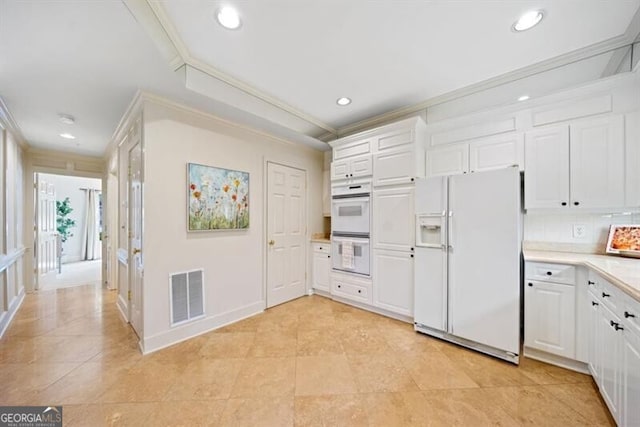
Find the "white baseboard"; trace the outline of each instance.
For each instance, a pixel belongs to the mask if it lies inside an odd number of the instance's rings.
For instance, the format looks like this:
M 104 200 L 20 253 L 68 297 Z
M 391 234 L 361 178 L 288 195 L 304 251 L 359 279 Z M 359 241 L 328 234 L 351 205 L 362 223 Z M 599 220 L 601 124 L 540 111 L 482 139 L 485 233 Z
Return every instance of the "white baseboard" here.
M 265 307 L 265 301 L 259 301 L 240 308 L 185 324 L 176 327 L 144 339 L 144 341 L 141 346 L 143 354 L 148 354 L 194 337 L 255 315 L 264 311 Z
M 14 317 L 24 300 L 25 296 L 25 291 L 24 287 L 22 287 L 19 294 L 14 298 L 9 306 L 8 310 L 0 315 L 0 339 L 4 335 Z
M 591 375 L 587 364 L 579 361 L 555 355 L 539 350 L 528 347 L 523 347 L 523 353 L 525 357 L 533 359 L 554 365 L 588 375 Z
M 338 302 L 353 306 L 358 308 L 388 317 L 401 321 L 408 323 L 413 324 L 413 318 L 408 316 L 402 315 L 395 313 L 376 307 L 366 304 L 354 301 L 334 295 L 330 295 L 330 298 Z M 317 292 L 320 295 L 324 295 L 324 293 Z

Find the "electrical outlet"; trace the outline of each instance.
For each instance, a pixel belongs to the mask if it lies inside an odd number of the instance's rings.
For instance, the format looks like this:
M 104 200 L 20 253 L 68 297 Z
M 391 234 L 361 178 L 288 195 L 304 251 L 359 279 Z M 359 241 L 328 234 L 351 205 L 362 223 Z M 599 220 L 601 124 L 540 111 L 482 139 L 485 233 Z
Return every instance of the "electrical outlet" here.
M 573 227 L 573 237 L 576 238 L 582 238 L 586 237 L 586 226 L 583 224 L 574 224 Z

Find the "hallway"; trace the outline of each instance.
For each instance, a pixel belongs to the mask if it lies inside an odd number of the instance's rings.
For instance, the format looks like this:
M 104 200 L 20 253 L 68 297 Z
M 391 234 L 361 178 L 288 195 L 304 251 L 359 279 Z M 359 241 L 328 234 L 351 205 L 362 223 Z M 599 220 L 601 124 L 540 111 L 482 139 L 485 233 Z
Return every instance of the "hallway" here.
M 590 377 L 527 359 L 519 368 L 413 332 L 409 325 L 316 296 L 300 298 L 253 317 L 146 356 L 139 354 L 136 336 L 115 309 L 115 292 L 103 290 L 98 286 L 90 285 L 29 294 L 13 323 L 0 342 L 0 405 L 64 405 L 63 416 L 66 425 L 169 425 L 288 426 L 355 425 L 359 426 L 454 425 L 613 425 Z

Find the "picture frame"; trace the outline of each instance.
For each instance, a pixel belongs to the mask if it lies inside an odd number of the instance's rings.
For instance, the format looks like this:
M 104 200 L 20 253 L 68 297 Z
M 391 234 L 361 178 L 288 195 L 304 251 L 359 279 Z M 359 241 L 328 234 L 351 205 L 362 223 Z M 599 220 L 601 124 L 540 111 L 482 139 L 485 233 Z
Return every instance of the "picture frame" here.
M 193 163 L 187 163 L 187 230 L 191 232 L 212 231 L 245 230 L 249 229 L 250 221 L 250 176 L 248 172 Z
M 640 258 L 640 224 L 625 224 L 621 225 L 611 225 L 610 228 L 606 248 L 606 253 L 624 256 Z

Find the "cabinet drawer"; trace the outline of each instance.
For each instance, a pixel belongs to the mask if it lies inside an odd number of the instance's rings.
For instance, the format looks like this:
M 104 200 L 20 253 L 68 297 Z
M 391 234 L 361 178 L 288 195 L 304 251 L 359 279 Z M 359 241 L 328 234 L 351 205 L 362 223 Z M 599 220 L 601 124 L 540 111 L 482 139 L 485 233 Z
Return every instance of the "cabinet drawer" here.
M 351 283 L 334 277 L 332 281 L 332 294 L 342 297 L 370 304 L 371 302 L 371 297 L 370 286 L 362 284 Z
M 330 242 L 325 243 L 313 242 L 312 245 L 313 252 L 323 253 L 328 254 L 330 253 L 330 246 L 331 246 Z
M 526 263 L 525 272 L 525 276 L 527 280 L 533 280 L 566 284 L 575 285 L 575 267 L 567 265 L 547 263 Z
M 627 326 L 631 330 L 640 337 L 640 302 L 636 301 L 625 295 L 623 299 L 622 309 L 622 320 Z
M 597 289 L 595 292 L 601 302 L 605 305 L 617 316 L 622 317 L 622 293 L 615 286 L 598 276 L 594 275 L 590 277 L 595 279 Z

